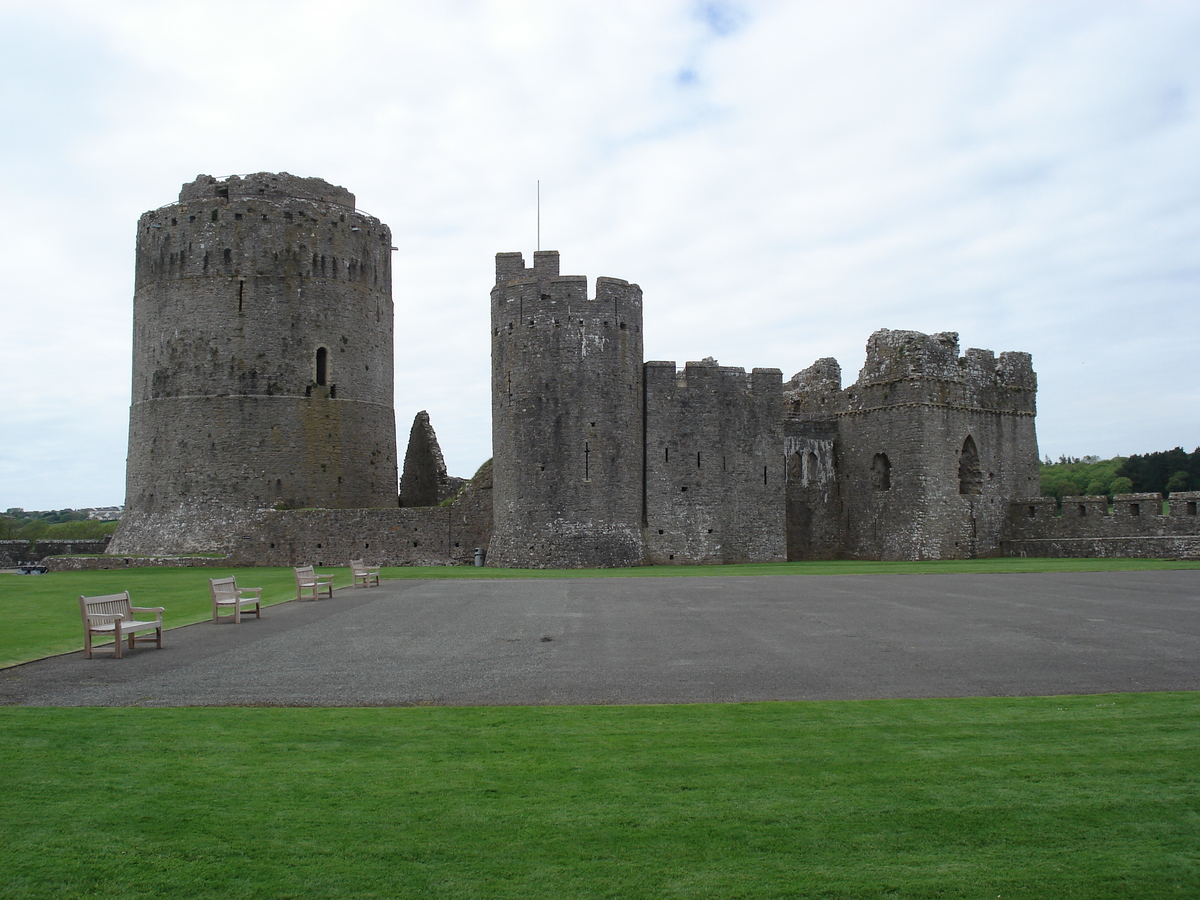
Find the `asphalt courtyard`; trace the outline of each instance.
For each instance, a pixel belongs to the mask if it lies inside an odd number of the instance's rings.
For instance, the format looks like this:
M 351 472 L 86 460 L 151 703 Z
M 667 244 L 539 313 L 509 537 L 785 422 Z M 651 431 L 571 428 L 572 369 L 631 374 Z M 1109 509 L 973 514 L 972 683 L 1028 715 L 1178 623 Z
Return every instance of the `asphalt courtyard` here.
M 1037 695 L 1200 689 L 1200 570 L 1134 573 L 600 578 L 545 580 L 385 581 L 381 587 L 337 590 L 333 599 L 276 605 L 239 625 L 205 623 L 166 631 L 163 650 L 141 647 L 117 661 L 107 649 L 86 661 L 79 652 L 0 670 L 0 704 L 131 706 L 254 705 L 315 706 L 603 704 Z

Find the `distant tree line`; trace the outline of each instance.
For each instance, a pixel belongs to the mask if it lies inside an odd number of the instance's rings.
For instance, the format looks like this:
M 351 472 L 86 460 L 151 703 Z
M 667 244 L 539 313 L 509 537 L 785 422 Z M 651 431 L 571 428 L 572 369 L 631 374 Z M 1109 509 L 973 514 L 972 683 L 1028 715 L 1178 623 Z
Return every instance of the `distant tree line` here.
M 1168 451 L 1103 460 L 1096 456 L 1073 457 L 1061 456 L 1054 462 L 1047 456 L 1040 465 L 1042 496 L 1054 497 L 1061 503 L 1062 496 L 1073 495 L 1112 495 L 1120 493 L 1161 493 L 1165 496 L 1173 492 L 1200 490 L 1200 447 L 1190 454 L 1178 447 Z
M 1189 454 L 1179 447 L 1172 450 L 1141 455 L 1132 455 L 1125 460 L 1120 473 L 1131 480 L 1134 492 L 1156 492 L 1195 491 L 1200 490 L 1200 447 Z
M 99 539 L 113 533 L 119 525 L 118 521 L 101 521 L 89 520 L 87 512 L 70 509 L 43 511 L 26 511 L 20 508 L 10 508 L 0 515 L 0 540 L 21 540 L 36 541 L 42 539 Z

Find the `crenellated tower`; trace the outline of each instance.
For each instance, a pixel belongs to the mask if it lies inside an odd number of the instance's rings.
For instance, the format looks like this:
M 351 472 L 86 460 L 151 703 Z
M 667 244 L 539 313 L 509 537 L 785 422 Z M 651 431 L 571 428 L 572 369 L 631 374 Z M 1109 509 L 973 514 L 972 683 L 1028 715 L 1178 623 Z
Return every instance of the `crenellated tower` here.
M 558 252 L 538 251 L 530 269 L 519 252 L 496 255 L 496 284 L 491 293 L 494 521 L 488 561 L 490 565 L 520 567 L 632 566 L 642 563 L 643 466 L 642 297 L 640 287 L 620 279 L 600 277 L 590 298 L 586 276 L 560 276 Z
M 144 214 L 138 222 L 134 303 L 133 381 L 125 515 L 109 550 L 118 553 L 153 553 L 220 549 L 229 545 L 245 513 L 261 509 L 395 507 L 397 490 L 393 384 L 393 304 L 391 294 L 391 230 L 377 219 L 356 210 L 354 194 L 323 181 L 279 172 L 220 179 L 202 175 L 182 188 L 177 202 Z

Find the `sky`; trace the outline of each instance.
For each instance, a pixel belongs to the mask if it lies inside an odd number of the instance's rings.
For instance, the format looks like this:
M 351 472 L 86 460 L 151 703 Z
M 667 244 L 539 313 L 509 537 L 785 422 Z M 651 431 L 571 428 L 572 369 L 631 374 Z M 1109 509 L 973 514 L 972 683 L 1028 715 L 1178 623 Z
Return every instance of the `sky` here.
M 497 251 L 533 252 L 539 246 L 560 251 L 563 274 L 622 277 L 643 287 L 645 359 L 781 368 L 785 379 L 823 357 L 838 358 L 846 385 L 857 379 L 868 335 L 880 328 L 959 332 L 961 347 L 1030 351 L 1039 379 L 1037 431 L 1041 456 L 1125 455 L 1200 446 L 1200 1 L 1074 0 L 696 2 L 692 0 L 497 0 L 225 2 L 0 0 L 0 185 L 0 328 L 6 360 L 0 448 L 0 510 L 106 506 L 123 503 L 130 394 L 134 241 L 138 215 L 176 200 L 180 186 L 198 175 L 285 171 L 342 185 L 393 231 L 397 429 L 401 459 L 414 414 L 427 409 L 452 475 L 469 476 L 490 456 L 489 296 Z

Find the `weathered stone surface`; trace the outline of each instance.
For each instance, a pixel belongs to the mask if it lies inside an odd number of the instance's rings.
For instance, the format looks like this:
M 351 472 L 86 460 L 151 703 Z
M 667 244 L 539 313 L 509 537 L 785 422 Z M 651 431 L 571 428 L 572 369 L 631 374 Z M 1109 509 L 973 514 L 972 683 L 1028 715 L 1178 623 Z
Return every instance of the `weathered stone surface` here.
M 400 505 L 406 507 L 436 506 L 446 495 L 448 476 L 442 453 L 427 411 L 420 411 L 415 416 L 410 432 L 400 485 Z
M 492 415 L 494 482 L 494 526 L 489 564 L 514 567 L 632 566 L 643 562 L 642 292 L 637 285 L 613 278 L 597 278 L 595 297 L 589 297 L 586 277 L 559 275 L 559 253 L 544 250 L 535 254 L 533 268 L 526 268 L 519 252 L 496 255 L 496 283 L 491 296 L 492 354 Z
M 391 296 L 390 230 L 375 218 L 355 211 L 353 194 L 317 179 L 261 173 L 222 181 L 204 175 L 182 189 L 178 202 L 144 214 L 139 220 L 134 301 L 134 365 L 125 511 L 111 550 L 129 554 L 225 549 L 240 521 L 264 508 L 352 508 L 396 506 L 397 482 L 393 395 L 393 308 Z
M 645 365 L 645 529 L 646 561 L 651 564 L 780 561 L 786 559 L 784 474 L 781 464 L 782 424 L 782 376 L 778 369 L 755 369 L 749 374 L 740 368 L 719 366 L 714 359 L 687 363 L 679 374 L 673 362 L 650 362 Z
M 1200 553 L 1200 492 L 1175 492 L 1168 499 L 1168 512 L 1163 514 L 1163 498 L 1159 493 L 1115 494 L 1110 505 L 1106 496 L 1063 496 L 1061 513 L 1054 498 L 1028 498 L 1010 503 L 1002 543 L 1003 555 L 1046 557 L 1194 557 Z
M 788 473 L 789 477 L 789 558 L 817 558 L 840 555 L 862 558 L 917 559 L 997 555 L 1009 500 L 1038 493 L 1037 443 L 1034 427 L 1036 380 L 1028 353 L 1005 353 L 997 360 L 990 351 L 971 349 L 959 358 L 957 334 L 882 330 L 871 335 L 863 368 L 855 385 L 839 390 L 840 373 L 833 360 L 823 360 L 790 380 L 787 390 Z

